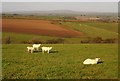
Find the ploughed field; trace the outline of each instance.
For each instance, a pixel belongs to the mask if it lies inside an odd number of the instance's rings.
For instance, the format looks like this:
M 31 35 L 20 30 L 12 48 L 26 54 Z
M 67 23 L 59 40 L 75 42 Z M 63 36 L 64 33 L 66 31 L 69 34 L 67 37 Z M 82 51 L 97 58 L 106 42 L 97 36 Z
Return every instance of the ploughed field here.
M 81 36 L 81 32 L 76 31 L 71 29 L 66 29 L 58 25 L 56 25 L 52 23 L 50 22 L 52 21 L 38 20 L 30 20 L 16 19 L 3 19 L 2 22 L 3 32 L 8 32 L 23 33 L 30 34 L 43 35 L 52 36 L 67 37 L 77 37 Z

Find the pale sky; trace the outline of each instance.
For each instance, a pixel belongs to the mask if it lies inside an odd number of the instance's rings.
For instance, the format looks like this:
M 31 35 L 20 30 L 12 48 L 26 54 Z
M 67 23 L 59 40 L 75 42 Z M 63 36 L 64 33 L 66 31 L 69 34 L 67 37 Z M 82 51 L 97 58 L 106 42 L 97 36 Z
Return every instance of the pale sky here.
M 0 0 L 3 2 L 119 2 L 120 0 Z
M 40 11 L 55 10 L 67 10 L 80 11 L 95 12 L 118 12 L 118 2 L 114 2 L 110 1 L 112 2 L 2 2 L 2 10 L 3 12 L 7 12 L 22 11 Z

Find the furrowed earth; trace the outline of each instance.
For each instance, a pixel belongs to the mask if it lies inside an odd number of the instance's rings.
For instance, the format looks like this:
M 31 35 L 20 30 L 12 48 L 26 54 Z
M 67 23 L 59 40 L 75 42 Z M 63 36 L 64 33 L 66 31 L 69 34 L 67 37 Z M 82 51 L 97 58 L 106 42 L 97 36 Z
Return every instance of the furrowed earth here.
M 3 19 L 2 22 L 3 32 L 8 32 L 23 33 L 31 34 L 42 35 L 52 36 L 67 37 L 79 37 L 83 34 L 82 33 L 74 30 L 68 29 L 66 29 L 58 25 L 52 24 L 51 21 L 39 20 L 30 20 L 16 19 Z

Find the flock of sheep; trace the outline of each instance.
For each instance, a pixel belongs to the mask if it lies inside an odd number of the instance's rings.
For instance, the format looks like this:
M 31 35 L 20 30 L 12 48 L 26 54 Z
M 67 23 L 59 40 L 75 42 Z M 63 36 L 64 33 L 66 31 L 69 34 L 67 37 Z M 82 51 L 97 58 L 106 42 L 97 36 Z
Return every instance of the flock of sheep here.
M 33 44 L 32 47 L 27 46 L 29 47 L 27 47 L 28 50 L 27 51 L 31 53 L 32 53 L 36 50 L 39 51 L 39 49 L 41 45 L 42 44 Z M 46 50 L 47 52 L 48 54 L 49 52 L 52 48 L 53 47 L 43 47 L 45 46 L 41 47 L 43 54 Z
M 87 59 L 82 63 L 85 64 L 98 64 L 100 62 L 100 58 L 90 59 L 89 58 Z M 41 45 L 42 44 L 33 44 L 32 47 L 27 46 L 29 47 L 27 47 L 28 50 L 27 51 L 31 53 L 32 53 L 36 50 L 39 51 L 39 49 Z M 48 54 L 52 48 L 53 47 L 48 47 L 42 46 L 44 47 L 41 47 L 43 53 L 46 51 Z

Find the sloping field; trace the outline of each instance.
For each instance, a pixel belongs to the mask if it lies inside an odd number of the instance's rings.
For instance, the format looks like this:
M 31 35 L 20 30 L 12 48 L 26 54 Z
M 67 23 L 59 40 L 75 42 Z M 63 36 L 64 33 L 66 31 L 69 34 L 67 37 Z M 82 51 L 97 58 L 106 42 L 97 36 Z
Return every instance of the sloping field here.
M 107 30 L 118 33 L 118 23 L 106 23 L 100 22 L 97 22 L 93 23 L 86 23 L 86 25 L 87 25 L 99 28 Z
M 3 32 L 9 32 L 24 33 L 31 34 L 44 35 L 53 36 L 68 37 L 77 37 L 81 36 L 81 33 L 77 31 L 70 29 L 66 29 L 54 24 L 50 24 L 52 23 L 50 21 L 38 20 L 29 20 L 15 19 L 3 19 L 2 22 L 3 28 Z
M 106 25 L 102 23 L 101 24 L 99 23 L 100 24 L 94 23 L 89 23 L 85 22 L 87 23 L 83 23 L 69 22 L 63 22 L 64 27 L 78 31 L 82 32 L 85 36 L 92 37 L 101 37 L 105 39 L 106 38 L 118 38 L 118 33 L 117 32 L 118 28 L 117 24 L 111 23 L 109 23 Z

